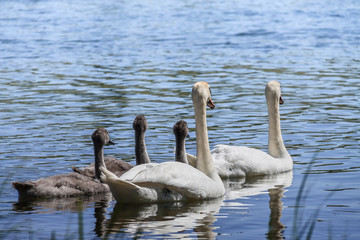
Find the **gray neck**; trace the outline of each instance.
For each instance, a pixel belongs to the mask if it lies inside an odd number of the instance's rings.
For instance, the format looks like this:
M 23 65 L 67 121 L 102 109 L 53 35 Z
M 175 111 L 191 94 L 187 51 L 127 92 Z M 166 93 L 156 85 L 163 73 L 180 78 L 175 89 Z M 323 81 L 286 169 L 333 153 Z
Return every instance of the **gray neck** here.
M 104 157 L 103 146 L 100 144 L 95 144 L 94 142 L 94 146 L 95 164 L 95 178 L 101 181 L 100 175 L 101 175 L 100 167 L 107 167 L 105 166 Z
M 175 161 L 182 162 L 188 164 L 188 162 L 186 154 L 185 142 L 185 138 L 176 135 L 176 144 L 175 157 Z
M 269 154 L 274 158 L 278 158 L 290 156 L 286 149 L 286 148 L 283 142 L 281 131 L 280 120 L 279 104 L 279 100 L 277 97 L 276 99 L 272 98 L 273 99 L 268 99 L 267 105 L 268 105 L 269 127 L 268 149 Z
M 138 165 L 148 163 L 150 163 L 150 160 L 147 151 L 145 141 L 145 132 L 140 131 L 136 131 L 135 134 L 135 147 L 136 165 Z

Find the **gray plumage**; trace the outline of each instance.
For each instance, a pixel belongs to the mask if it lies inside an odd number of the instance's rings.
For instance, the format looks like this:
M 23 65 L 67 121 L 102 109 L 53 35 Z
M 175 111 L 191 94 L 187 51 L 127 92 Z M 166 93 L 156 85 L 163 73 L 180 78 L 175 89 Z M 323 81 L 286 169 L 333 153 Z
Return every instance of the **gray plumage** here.
M 187 160 L 185 144 L 186 137 L 190 136 L 189 135 L 188 125 L 187 125 L 186 121 L 180 120 L 175 124 L 173 128 L 173 132 L 175 136 L 176 145 L 175 156 L 175 160 L 179 162 L 182 162 L 188 164 L 188 160 Z
M 145 117 L 139 114 L 134 120 L 133 124 L 133 128 L 135 131 L 135 149 L 136 165 L 147 163 L 151 163 L 146 149 L 145 140 L 145 133 L 148 127 L 148 125 Z M 106 168 L 119 177 L 134 166 L 122 160 L 118 160 L 114 157 L 110 156 L 104 158 L 104 163 L 105 161 Z M 96 177 L 95 174 L 96 169 L 92 163 L 91 165 L 82 169 L 79 169 L 75 167 L 72 167 L 73 171 L 89 177 L 99 179 L 100 174 L 98 171 Z M 97 148 L 100 148 L 101 145 L 97 146 L 93 140 L 94 144 L 95 158 L 97 155 L 101 156 L 100 151 L 96 151 Z M 95 163 L 100 161 L 95 161 Z M 112 142 L 109 143 L 112 144 Z
M 71 172 L 71 173 L 52 176 L 48 178 L 43 178 L 35 181 L 19 182 L 13 182 L 12 185 L 19 193 L 19 198 L 32 197 L 68 197 L 84 195 L 92 195 L 110 192 L 108 186 L 97 181 L 93 178 L 76 172 Z M 112 143 L 109 137 L 107 130 L 103 128 L 99 128 L 92 135 L 92 139 L 94 144 L 95 160 L 95 166 L 99 167 L 104 164 L 103 147 L 106 144 Z
M 73 171 L 83 175 L 91 178 L 100 180 L 100 172 L 99 167 L 105 164 L 106 168 L 116 175 L 120 176 L 133 167 L 132 165 L 127 162 L 120 160 L 118 160 L 114 157 L 110 156 L 104 158 L 103 146 L 109 144 L 114 144 L 110 139 L 109 135 L 106 129 L 102 128 L 97 129 L 92 135 L 92 139 L 94 147 L 94 151 L 95 161 L 94 163 L 82 169 L 77 168 L 72 166 Z
M 99 167 L 105 165 L 107 169 L 114 173 L 115 175 L 120 176 L 133 167 L 131 164 L 113 157 L 104 157 L 103 146 L 109 144 L 114 144 L 110 139 L 107 129 L 99 128 L 92 133 L 92 138 L 94 149 L 95 162 L 89 166 L 81 169 L 72 166 L 73 172 L 67 174 L 63 174 L 41 179 L 35 181 L 17 182 L 13 182 L 12 185 L 19 193 L 19 198 L 34 197 L 65 197 L 93 195 L 97 194 L 110 193 L 110 191 L 107 185 L 100 182 L 100 172 Z M 147 123 L 145 117 L 139 116 L 135 118 L 133 125 L 135 132 L 135 142 L 137 143 L 135 149 L 137 157 L 137 164 L 140 164 L 150 162 L 146 149 L 144 137 L 147 127 Z
M 146 163 L 150 163 L 150 160 L 147 151 L 145 141 L 145 133 L 148 127 L 148 125 L 145 117 L 141 115 L 138 115 L 135 119 L 133 123 L 133 128 L 135 131 L 135 149 L 136 165 L 138 165 Z

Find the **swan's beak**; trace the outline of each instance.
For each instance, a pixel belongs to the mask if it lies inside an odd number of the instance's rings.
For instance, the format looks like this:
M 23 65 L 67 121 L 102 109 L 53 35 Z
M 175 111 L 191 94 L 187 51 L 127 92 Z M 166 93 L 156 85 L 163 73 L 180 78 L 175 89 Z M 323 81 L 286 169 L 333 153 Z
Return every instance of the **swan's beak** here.
M 115 145 L 115 143 L 113 141 L 109 140 L 107 144 L 108 145 Z
M 209 98 L 207 104 L 207 105 L 210 109 L 214 109 L 215 107 L 215 106 L 211 98 Z
M 281 96 L 280 97 L 279 101 L 280 105 L 284 104 L 284 102 Z

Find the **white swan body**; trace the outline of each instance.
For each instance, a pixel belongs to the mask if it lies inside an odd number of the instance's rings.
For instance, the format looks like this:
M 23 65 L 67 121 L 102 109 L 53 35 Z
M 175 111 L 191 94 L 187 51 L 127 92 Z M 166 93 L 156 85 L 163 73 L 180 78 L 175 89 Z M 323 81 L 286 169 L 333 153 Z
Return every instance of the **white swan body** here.
M 280 83 L 276 81 L 271 81 L 266 84 L 265 92 L 267 103 L 269 119 L 269 126 L 268 153 L 266 153 L 260 150 L 243 146 L 216 145 L 211 154 L 216 168 L 221 178 L 241 177 L 259 175 L 275 174 L 292 170 L 293 166 L 293 161 L 290 155 L 284 145 L 281 133 L 280 120 L 279 105 L 283 103 L 281 96 Z M 194 167 L 196 163 L 196 158 L 188 153 L 187 155 L 188 162 Z
M 222 144 L 214 146 L 216 147 L 211 152 L 214 162 L 215 167 L 219 175 L 222 179 L 231 178 L 236 178 L 250 176 L 266 175 L 282 173 L 288 171 L 289 171 L 293 168 L 293 164 L 292 159 L 286 158 L 274 158 L 268 154 L 260 150 L 243 146 L 237 146 L 221 145 Z M 194 167 L 196 166 L 196 157 L 192 155 L 187 153 L 187 159 L 190 165 Z
M 141 203 L 158 202 L 167 202 L 212 199 L 222 196 L 224 192 L 222 188 L 213 188 L 213 186 L 219 185 L 217 182 L 211 179 L 205 174 L 193 167 L 187 164 L 178 162 L 166 162 L 159 164 L 153 163 L 141 165 L 136 171 L 129 171 L 119 178 L 104 168 L 101 168 L 106 175 L 106 182 L 109 186 L 115 199 L 119 202 Z
M 215 166 L 219 174 L 223 178 L 240 177 L 261 175 L 276 174 L 291 170 L 293 166 L 292 159 L 285 157 L 275 158 L 264 152 L 260 150 L 243 146 L 239 146 L 217 145 L 216 148 L 211 151 L 212 156 L 214 160 Z
M 101 178 L 104 182 L 108 184 L 113 195 L 118 202 L 142 203 L 157 202 L 166 202 L 196 200 L 217 198 L 223 196 L 225 192 L 224 186 L 212 162 L 207 135 L 206 114 L 206 105 L 212 108 L 215 107 L 212 102 L 210 95 L 210 90 L 209 85 L 205 82 L 199 82 L 193 85 L 192 96 L 194 106 L 196 127 L 197 143 L 197 164 L 196 168 L 180 162 L 166 162 L 158 164 L 152 163 L 135 166 L 119 178 L 107 170 L 103 166 L 101 169 L 102 173 Z

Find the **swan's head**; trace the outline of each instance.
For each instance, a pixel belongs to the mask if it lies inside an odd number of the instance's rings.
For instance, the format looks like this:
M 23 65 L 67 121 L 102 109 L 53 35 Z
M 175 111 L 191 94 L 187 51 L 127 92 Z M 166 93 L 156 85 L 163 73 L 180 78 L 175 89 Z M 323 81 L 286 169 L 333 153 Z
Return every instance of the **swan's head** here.
M 283 104 L 284 102 L 281 96 L 281 94 L 280 83 L 277 81 L 269 81 L 266 86 L 265 90 L 265 94 L 267 98 L 269 97 L 271 98 L 279 101 L 279 104 Z
M 197 102 L 205 102 L 208 107 L 212 109 L 216 107 L 215 106 L 211 98 L 211 92 L 210 85 L 206 82 L 203 81 L 195 83 L 192 89 L 192 99 L 194 103 Z
M 148 126 L 147 121 L 145 117 L 141 115 L 138 115 L 135 119 L 133 123 L 133 129 L 137 132 L 145 132 L 147 130 Z
M 100 145 L 102 146 L 107 145 L 109 144 L 114 145 L 114 142 L 112 142 L 109 135 L 107 130 L 104 128 L 100 128 L 96 130 L 95 130 L 93 134 L 92 135 L 92 140 L 95 145 Z
M 189 137 L 189 132 L 187 122 L 183 120 L 180 120 L 175 124 L 173 128 L 173 132 L 176 136 L 181 138 L 182 139 L 186 139 L 184 138 Z

